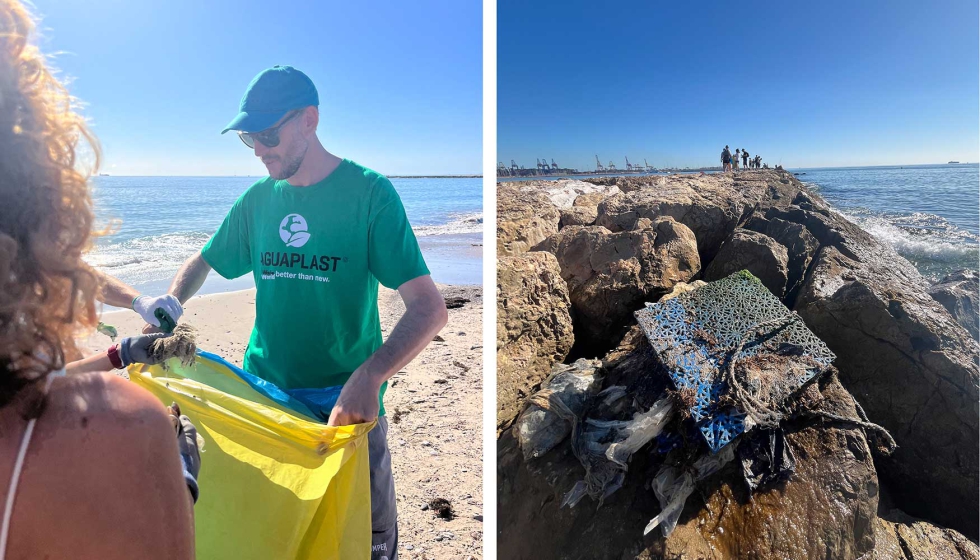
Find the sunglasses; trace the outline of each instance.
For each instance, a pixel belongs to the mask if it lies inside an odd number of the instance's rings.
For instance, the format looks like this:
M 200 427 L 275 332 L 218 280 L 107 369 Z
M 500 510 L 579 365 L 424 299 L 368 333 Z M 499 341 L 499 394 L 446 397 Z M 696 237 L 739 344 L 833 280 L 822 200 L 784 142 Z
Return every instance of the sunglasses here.
M 267 147 L 274 148 L 280 144 L 279 130 L 303 111 L 294 111 L 291 115 L 278 125 L 266 129 L 255 133 L 239 132 L 239 136 L 245 145 L 250 149 L 254 149 L 255 143 L 257 141 Z

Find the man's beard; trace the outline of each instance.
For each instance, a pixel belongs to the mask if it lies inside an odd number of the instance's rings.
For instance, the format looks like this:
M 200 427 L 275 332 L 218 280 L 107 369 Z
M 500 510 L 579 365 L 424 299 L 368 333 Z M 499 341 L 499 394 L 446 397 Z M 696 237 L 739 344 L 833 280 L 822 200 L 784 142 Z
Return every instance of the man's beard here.
M 297 173 L 302 164 L 308 149 L 308 142 L 304 141 L 301 146 L 297 144 L 295 152 L 285 154 L 283 157 L 280 172 L 276 175 L 271 177 L 276 180 L 284 180 L 288 179 Z

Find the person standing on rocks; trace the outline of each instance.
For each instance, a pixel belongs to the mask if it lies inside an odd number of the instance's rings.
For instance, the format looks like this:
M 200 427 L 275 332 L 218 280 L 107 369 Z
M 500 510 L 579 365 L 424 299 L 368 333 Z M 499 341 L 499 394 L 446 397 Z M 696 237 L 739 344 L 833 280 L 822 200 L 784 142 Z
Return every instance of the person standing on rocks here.
M 245 145 L 265 164 L 270 175 L 253 184 L 232 206 L 221 225 L 201 251 L 185 261 L 168 290 L 183 303 L 198 291 L 212 268 L 228 280 L 252 272 L 256 287 L 255 321 L 242 369 L 275 385 L 307 405 L 332 426 L 379 422 L 368 436 L 372 523 L 372 559 L 397 559 L 397 513 L 383 400 L 388 380 L 420 353 L 449 321 L 444 299 L 432 280 L 398 194 L 387 177 L 327 151 L 317 136 L 319 118 L 317 89 L 308 76 L 291 66 L 276 66 L 259 73 L 249 85 L 240 104 L 240 112 L 222 132 L 236 131 Z M 386 339 L 382 338 L 378 308 L 379 283 L 398 291 L 407 309 Z
M 738 170 L 738 159 L 740 154 L 740 150 L 736 149 L 735 155 L 732 159 L 732 166 L 733 172 L 737 172 Z
M 729 149 L 729 145 L 726 145 L 721 154 L 721 160 L 723 164 L 723 171 L 726 172 L 730 171 L 731 167 L 731 161 L 732 155 Z
M 743 169 L 748 169 L 749 167 L 748 161 L 749 155 L 749 154 L 746 149 L 742 149 Z

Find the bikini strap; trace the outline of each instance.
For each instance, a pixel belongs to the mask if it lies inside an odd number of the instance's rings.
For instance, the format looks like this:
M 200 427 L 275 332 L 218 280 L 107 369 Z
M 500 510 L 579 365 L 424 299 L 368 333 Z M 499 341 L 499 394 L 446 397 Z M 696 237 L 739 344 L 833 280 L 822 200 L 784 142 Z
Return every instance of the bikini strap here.
M 16 493 L 26 454 L 37 421 L 37 417 L 29 419 L 15 462 L 7 495 L 0 532 L 0 560 L 5 560 L 10 525 Z M 65 369 L 48 374 L 44 386 L 43 395 L 47 395 L 54 379 L 65 375 Z

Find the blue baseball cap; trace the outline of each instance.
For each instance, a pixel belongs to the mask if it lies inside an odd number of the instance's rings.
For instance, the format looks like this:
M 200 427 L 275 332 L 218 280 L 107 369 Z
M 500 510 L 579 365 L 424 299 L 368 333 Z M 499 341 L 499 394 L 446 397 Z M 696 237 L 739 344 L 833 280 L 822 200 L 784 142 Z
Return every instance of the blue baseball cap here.
M 250 82 L 240 103 L 240 113 L 220 132 L 223 134 L 230 130 L 253 133 L 262 131 L 272 126 L 290 111 L 301 108 L 319 105 L 318 93 L 311 79 L 302 72 L 290 66 L 277 65 L 260 73 Z

